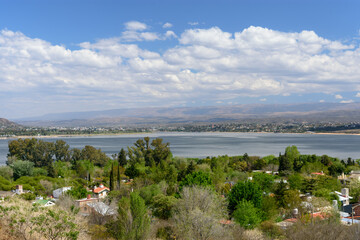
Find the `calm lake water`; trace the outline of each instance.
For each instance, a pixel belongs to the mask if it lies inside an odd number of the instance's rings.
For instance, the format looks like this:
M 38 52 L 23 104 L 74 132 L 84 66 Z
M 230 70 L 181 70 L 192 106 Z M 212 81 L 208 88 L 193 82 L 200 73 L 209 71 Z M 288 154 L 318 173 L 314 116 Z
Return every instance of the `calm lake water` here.
M 171 150 L 174 156 L 187 157 L 201 157 L 224 155 L 226 154 L 230 156 L 237 155 L 242 155 L 247 152 L 250 155 L 264 156 L 272 154 L 277 155 L 281 152 L 284 152 L 285 148 L 290 145 L 296 145 L 301 154 L 314 154 L 321 155 L 325 154 L 342 159 L 350 157 L 355 159 L 360 158 L 360 136 L 354 135 L 329 135 L 307 134 L 288 134 L 266 133 L 150 133 L 145 134 L 130 134 L 114 136 L 71 137 L 59 138 L 43 138 L 44 141 L 54 141 L 61 139 L 67 142 L 71 148 L 82 148 L 86 145 L 90 145 L 100 149 L 109 155 L 119 152 L 122 147 L 132 146 L 137 139 L 148 136 L 152 139 L 158 137 L 163 138 L 164 142 L 169 142 Z M 8 140 L 0 140 L 0 165 L 5 164 L 6 158 L 8 151 Z

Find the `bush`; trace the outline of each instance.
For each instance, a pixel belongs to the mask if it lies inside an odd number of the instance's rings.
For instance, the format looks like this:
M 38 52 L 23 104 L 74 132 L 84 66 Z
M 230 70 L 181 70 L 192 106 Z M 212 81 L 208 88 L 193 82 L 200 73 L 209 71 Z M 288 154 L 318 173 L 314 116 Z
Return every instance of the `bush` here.
M 276 239 L 280 238 L 283 234 L 283 233 L 279 226 L 275 224 L 271 221 L 265 221 L 261 223 L 260 228 L 263 232 L 264 233 L 272 239 Z
M 67 191 L 66 194 L 73 197 L 73 198 L 78 199 L 86 198 L 88 194 L 92 194 L 92 192 L 88 192 L 83 186 L 77 186 L 79 187 L 71 188 L 73 189 Z
M 48 174 L 47 170 L 43 168 L 34 168 L 33 170 L 33 174 L 31 175 L 36 176 L 47 176 Z
M 23 176 L 31 176 L 33 175 L 34 163 L 29 161 L 25 161 L 20 160 L 16 161 L 11 165 L 10 166 L 13 170 L 14 179 L 16 180 L 17 179 Z
M 234 186 L 231 190 L 228 196 L 228 199 L 229 203 L 228 208 L 231 214 L 234 210 L 235 210 L 239 203 L 243 201 L 243 200 L 250 201 L 256 208 L 260 208 L 262 204 L 262 191 L 258 185 L 256 183 L 248 181 L 244 181 L 246 182 L 239 182 L 236 184 Z
M 180 182 L 179 187 L 180 191 L 184 186 L 195 186 L 209 187 L 207 186 L 213 187 L 213 183 L 209 173 L 207 173 L 199 171 L 200 172 L 194 172 L 185 176 L 185 179 Z
M 256 227 L 261 222 L 261 218 L 258 212 L 258 211 L 251 202 L 244 200 L 242 200 L 237 206 L 236 210 L 234 211 L 233 216 L 234 220 L 246 229 L 252 229 Z
M 173 233 L 174 231 L 171 226 L 167 226 L 165 227 L 159 228 L 156 233 L 156 238 L 167 240 L 169 240 L 176 239 L 176 238 Z
M 0 177 L 0 190 L 6 191 L 10 191 L 12 189 L 12 185 L 8 180 L 1 176 Z
M 176 198 L 172 196 L 166 196 L 162 194 L 160 194 L 154 197 L 152 207 L 153 205 L 153 215 L 162 219 L 169 219 L 172 215 L 172 210 L 174 206 L 176 203 Z
M 145 201 L 146 205 L 150 205 L 153 201 L 153 198 L 158 195 L 161 194 L 162 194 L 162 192 L 159 185 L 157 184 L 152 184 L 154 185 L 147 186 L 140 189 L 139 194 Z
M 20 195 L 22 199 L 23 198 L 25 200 L 35 200 L 36 199 L 36 195 L 34 193 L 28 192 L 29 193 L 25 193 Z
M 0 169 L 0 176 L 8 180 L 11 180 L 13 176 L 13 172 L 12 168 L 11 168 L 8 166 L 1 166 Z

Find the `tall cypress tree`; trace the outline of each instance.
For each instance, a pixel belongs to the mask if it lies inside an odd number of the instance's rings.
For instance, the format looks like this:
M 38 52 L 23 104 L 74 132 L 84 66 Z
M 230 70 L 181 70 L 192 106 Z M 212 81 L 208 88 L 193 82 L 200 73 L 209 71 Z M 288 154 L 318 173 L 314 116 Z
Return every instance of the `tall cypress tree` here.
M 122 148 L 119 153 L 118 158 L 119 165 L 123 167 L 127 164 L 126 153 L 126 151 Z
M 114 189 L 114 176 L 113 165 L 112 163 L 110 174 L 110 191 L 113 191 Z
M 120 189 L 120 180 L 121 182 L 120 177 L 120 166 L 118 163 L 117 172 L 117 187 L 119 191 Z

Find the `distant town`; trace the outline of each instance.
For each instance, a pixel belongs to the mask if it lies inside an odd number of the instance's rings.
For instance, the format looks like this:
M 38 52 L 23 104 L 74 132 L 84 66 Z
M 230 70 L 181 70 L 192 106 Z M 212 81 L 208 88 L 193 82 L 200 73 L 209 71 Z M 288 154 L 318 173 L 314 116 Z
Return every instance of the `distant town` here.
M 360 134 L 360 122 L 339 123 L 333 122 L 312 123 L 304 122 L 297 122 L 261 123 L 253 121 L 254 122 L 234 122 L 212 123 L 194 123 L 170 125 L 172 124 L 158 125 L 134 126 L 112 127 L 30 127 L 23 126 L 11 127 L 0 127 L 0 137 L 34 136 L 73 135 L 80 135 L 113 134 L 147 132 L 258 132 L 281 133 L 335 133 Z

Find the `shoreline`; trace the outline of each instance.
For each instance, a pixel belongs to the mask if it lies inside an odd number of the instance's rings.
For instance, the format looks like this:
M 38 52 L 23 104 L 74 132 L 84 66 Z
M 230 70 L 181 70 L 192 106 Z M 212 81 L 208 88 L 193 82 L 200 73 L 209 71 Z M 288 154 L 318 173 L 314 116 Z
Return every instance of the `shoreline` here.
M 273 132 L 221 132 L 217 131 L 207 132 L 182 132 L 172 131 L 174 132 L 169 131 L 169 132 L 144 132 L 122 133 L 113 133 L 105 134 L 107 133 L 95 134 L 67 134 L 61 135 L 63 134 L 57 135 L 42 135 L 20 136 L 4 137 L 0 137 L 0 140 L 20 139 L 21 137 L 22 139 L 35 138 L 43 139 L 50 138 L 63 138 L 84 137 L 105 136 L 116 136 L 127 135 L 144 134 L 165 133 L 226 133 L 224 134 L 232 133 L 232 134 L 236 133 L 257 134 L 298 134 L 319 135 L 360 135 L 360 133 L 356 133 L 334 132 L 335 133 L 327 132 L 309 132 L 299 133 L 283 132 L 279 133 Z

